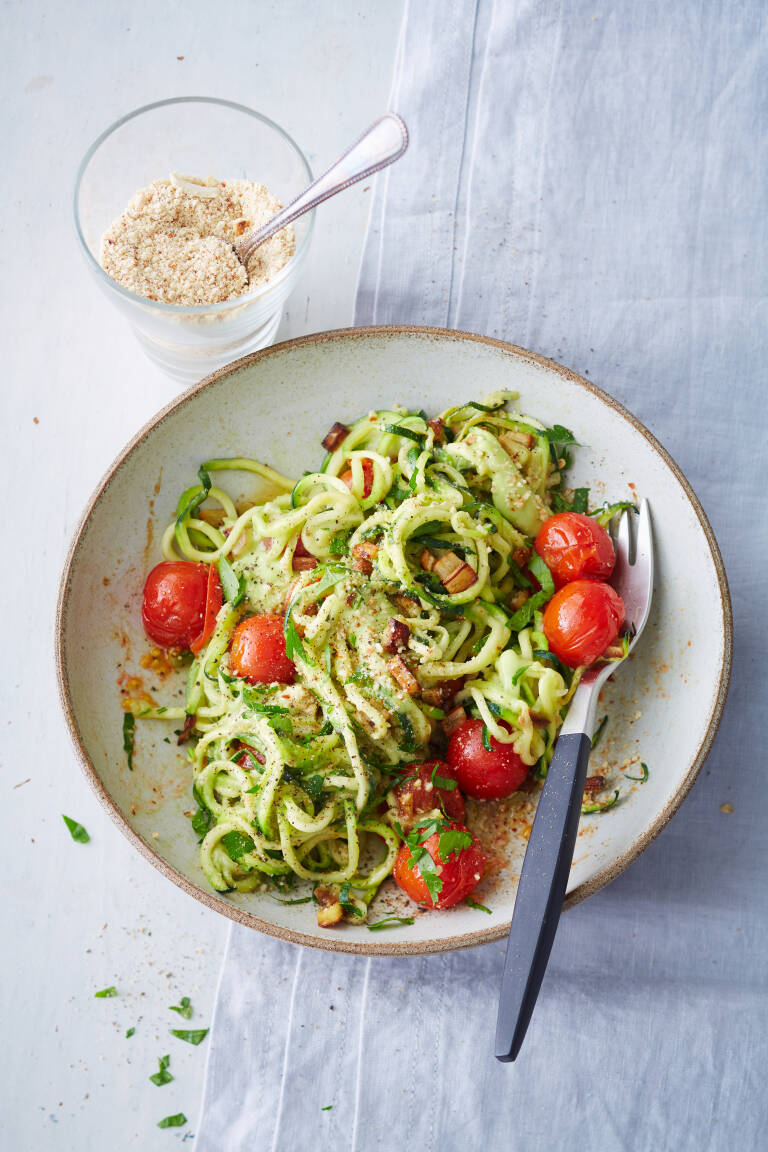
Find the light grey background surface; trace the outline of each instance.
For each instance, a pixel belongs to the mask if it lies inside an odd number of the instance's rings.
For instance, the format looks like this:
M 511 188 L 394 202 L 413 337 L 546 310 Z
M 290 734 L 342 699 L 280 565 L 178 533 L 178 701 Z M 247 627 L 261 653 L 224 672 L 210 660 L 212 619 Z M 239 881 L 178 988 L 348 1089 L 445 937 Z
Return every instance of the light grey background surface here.
M 3 1037 L 0 1146 L 10 1152 L 83 1152 L 188 1146 L 197 1125 L 206 1053 L 167 1036 L 180 1021 L 166 1007 L 189 994 L 195 1006 L 194 1026 L 209 1024 L 227 924 L 173 887 L 133 851 L 102 812 L 83 779 L 58 706 L 53 663 L 53 614 L 59 574 L 72 531 L 91 492 L 119 449 L 178 389 L 144 358 L 125 324 L 91 283 L 75 243 L 70 203 L 77 165 L 92 140 L 118 116 L 144 103 L 176 95 L 204 94 L 241 102 L 274 117 L 299 141 L 316 171 L 333 159 L 387 106 L 400 14 L 400 3 L 239 0 L 117 3 L 25 1 L 3 6 L 0 86 L 3 128 L 0 307 L 4 354 L 0 391 L 8 533 L 2 576 L 4 665 L 0 685 L 3 936 L 0 952 L 0 1015 Z M 350 324 L 372 188 L 362 185 L 319 209 L 313 247 L 278 337 Z M 62 811 L 84 823 L 93 838 L 88 846 L 73 844 L 61 819 Z M 147 1081 L 167 1052 L 175 1082 L 159 1089 Z M 190 1119 L 186 1128 L 159 1131 L 155 1122 L 181 1109 Z M 114 983 L 119 998 L 93 1000 L 93 992 Z
M 503 947 L 407 961 L 323 956 L 233 929 L 221 984 L 198 1151 L 214 1152 L 226 1130 L 228 1149 L 307 1147 L 322 1149 L 522 1150 L 725 1150 L 763 1148 L 768 1111 L 762 1076 L 768 1055 L 765 952 L 768 941 L 765 832 L 768 798 L 760 739 L 768 715 L 760 627 L 768 543 L 763 484 L 767 345 L 765 85 L 768 13 L 759 3 L 475 3 L 409 2 L 391 99 L 412 130 L 412 151 L 377 186 L 355 320 L 447 324 L 500 336 L 567 362 L 626 403 L 668 447 L 700 495 L 722 545 L 735 603 L 736 653 L 730 703 L 712 755 L 691 795 L 668 829 L 622 877 L 564 918 L 523 1054 L 515 1066 L 499 1066 L 490 1055 Z

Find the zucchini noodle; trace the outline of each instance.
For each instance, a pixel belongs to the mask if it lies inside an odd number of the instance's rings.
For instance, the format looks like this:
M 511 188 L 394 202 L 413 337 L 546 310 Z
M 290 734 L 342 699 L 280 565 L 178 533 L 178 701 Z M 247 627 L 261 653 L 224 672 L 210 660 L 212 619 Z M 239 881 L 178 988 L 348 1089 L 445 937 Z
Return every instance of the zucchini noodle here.
M 186 722 L 192 737 L 191 764 L 202 870 L 211 886 L 219 892 L 291 887 L 295 878 L 318 886 L 341 885 L 344 918 L 360 924 L 378 888 L 391 872 L 400 841 L 385 800 L 402 766 L 440 754 L 446 742 L 439 722 L 448 709 L 481 719 L 491 737 L 514 748 L 523 761 L 544 776 L 568 701 L 579 677 L 549 656 L 538 610 L 516 629 L 515 612 L 530 594 L 531 582 L 525 573 L 533 538 L 551 510 L 563 466 L 542 424 L 505 410 L 514 395 L 506 393 L 448 410 L 437 421 L 400 407 L 370 412 L 343 431 L 319 469 L 294 481 L 247 457 L 209 460 L 200 469 L 200 483 L 183 492 L 162 539 L 163 557 L 217 565 L 225 598 L 207 642 L 188 667 L 185 708 L 145 709 L 136 715 Z M 234 630 L 244 618 L 261 613 L 282 616 L 289 657 L 297 669 L 294 683 L 252 684 L 235 674 L 229 653 Z M 240 471 L 256 474 L 279 491 L 272 499 L 242 509 L 210 476 Z M 442 692 L 447 708 L 434 706 L 435 691 Z

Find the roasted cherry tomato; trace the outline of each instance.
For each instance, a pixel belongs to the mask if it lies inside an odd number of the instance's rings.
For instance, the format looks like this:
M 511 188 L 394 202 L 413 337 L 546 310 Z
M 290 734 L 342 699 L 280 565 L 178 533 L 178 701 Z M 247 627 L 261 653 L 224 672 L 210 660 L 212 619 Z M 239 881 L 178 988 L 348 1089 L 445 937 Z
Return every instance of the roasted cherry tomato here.
M 550 649 L 562 663 L 572 668 L 593 663 L 615 642 L 625 617 L 625 606 L 617 592 L 608 584 L 592 580 L 578 580 L 567 584 L 552 597 L 544 612 L 543 627 Z
M 462 823 L 450 822 L 439 832 L 433 833 L 422 845 L 435 863 L 441 887 L 433 901 L 417 863 L 411 867 L 411 848 L 402 844 L 395 862 L 393 876 L 396 882 L 407 895 L 417 903 L 432 909 L 444 909 L 459 903 L 475 888 L 481 878 L 487 862 L 486 857 L 475 844 L 473 835 Z M 440 837 L 447 831 L 457 831 L 469 835 L 472 839 L 472 844 L 453 852 L 446 852 L 446 860 L 440 854 Z
M 207 644 L 214 632 L 217 616 L 223 602 L 222 590 L 218 570 L 212 563 L 209 567 L 203 625 L 201 633 L 191 641 L 190 648 L 195 654 L 199 653 Z
M 420 816 L 435 809 L 441 809 L 448 819 L 463 823 L 465 819 L 465 806 L 463 797 L 458 787 L 448 788 L 438 786 L 434 783 L 435 777 L 455 781 L 449 765 L 439 760 L 410 764 L 402 769 L 403 779 L 394 787 L 394 797 L 396 804 L 397 818 L 402 827 L 408 827 Z
M 361 460 L 363 472 L 363 498 L 366 499 L 371 495 L 373 485 L 374 469 L 372 461 L 366 457 Z M 351 490 L 353 482 L 353 474 L 351 468 L 340 475 L 340 478 Z
M 154 567 L 148 575 L 144 588 L 142 608 L 142 619 L 146 633 L 155 643 L 166 648 L 188 649 L 201 633 L 204 625 L 210 565 L 185 561 L 163 561 Z
M 491 737 L 489 741 L 492 750 L 485 749 L 482 739 L 483 721 L 469 718 L 457 728 L 450 738 L 447 755 L 449 765 L 463 792 L 470 797 L 483 800 L 507 797 L 519 789 L 529 771 L 529 767 L 524 763 L 511 744 L 502 743 Z M 502 727 L 511 730 L 506 721 L 499 721 Z
M 585 579 L 608 580 L 612 574 L 615 562 L 614 548 L 609 533 L 593 518 L 584 514 L 573 512 L 563 512 L 550 517 L 541 527 L 535 541 L 535 549 L 552 573 L 556 588 L 560 588 L 570 581 Z
M 275 615 L 256 615 L 244 619 L 235 629 L 230 647 L 231 666 L 235 674 L 253 683 L 293 683 L 295 676 L 295 666 L 287 656 L 282 617 Z

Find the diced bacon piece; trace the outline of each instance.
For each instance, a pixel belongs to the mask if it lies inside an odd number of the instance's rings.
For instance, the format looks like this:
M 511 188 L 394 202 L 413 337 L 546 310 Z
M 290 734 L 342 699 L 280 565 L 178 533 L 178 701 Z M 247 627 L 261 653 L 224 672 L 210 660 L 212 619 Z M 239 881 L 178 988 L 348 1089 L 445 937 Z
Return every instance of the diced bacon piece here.
M 418 695 L 420 691 L 420 685 L 403 658 L 401 656 L 397 656 L 388 662 L 387 667 L 390 673 L 400 686 L 408 695 L 413 696 Z
M 515 611 L 522 607 L 524 603 L 528 600 L 530 594 L 527 590 L 521 589 L 515 592 L 509 599 L 508 603 L 510 608 Z
M 420 558 L 420 565 L 423 570 L 429 572 L 433 571 L 437 562 L 437 558 L 430 550 L 426 548 L 422 550 Z
M 448 551 L 434 564 L 433 571 L 441 580 L 449 594 L 453 594 L 464 591 L 477 581 L 476 572 L 453 551 Z
M 298 556 L 294 555 L 292 563 L 293 570 L 298 572 L 303 571 L 310 571 L 317 567 L 318 563 L 317 559 L 311 556 Z
M 446 736 L 450 737 L 453 733 L 467 718 L 467 714 L 465 710 L 462 706 L 457 706 L 448 713 L 442 722 L 442 727 Z
M 403 651 L 407 646 L 410 635 L 410 630 L 405 623 L 394 618 L 389 618 L 382 641 L 383 650 L 389 653 L 395 653 Z
M 190 739 L 196 724 L 196 714 L 188 714 L 185 719 L 184 724 L 178 736 L 177 745 L 182 745 Z
M 415 599 L 407 594 L 397 593 L 391 598 L 400 609 L 403 614 L 410 617 L 417 616 L 421 610 L 419 602 Z
M 371 541 L 364 541 L 353 546 L 352 551 L 353 558 L 352 565 L 356 570 L 366 575 L 370 575 L 373 570 L 373 562 L 379 550 L 379 545 Z
M 597 793 L 604 790 L 606 783 L 605 777 L 601 775 L 597 774 L 586 778 L 584 788 L 584 793 Z
M 446 438 L 445 435 L 445 426 L 442 420 L 438 418 L 428 421 L 428 427 L 433 430 L 435 443 L 444 443 Z
M 513 430 L 508 430 L 499 435 L 499 442 L 506 451 L 511 455 L 514 453 L 515 449 L 521 446 L 529 450 L 535 445 L 535 438 L 532 434 L 521 431 Z
M 331 927 L 343 920 L 343 909 L 338 897 L 338 890 L 332 886 L 317 886 L 314 890 L 314 896 L 318 903 L 317 920 L 319 927 Z
M 323 448 L 327 451 L 331 452 L 336 450 L 347 436 L 350 430 L 347 426 L 339 422 L 335 422 L 321 442 Z
M 519 546 L 512 552 L 512 558 L 517 567 L 524 568 L 529 562 L 531 554 L 531 550 L 524 546 Z

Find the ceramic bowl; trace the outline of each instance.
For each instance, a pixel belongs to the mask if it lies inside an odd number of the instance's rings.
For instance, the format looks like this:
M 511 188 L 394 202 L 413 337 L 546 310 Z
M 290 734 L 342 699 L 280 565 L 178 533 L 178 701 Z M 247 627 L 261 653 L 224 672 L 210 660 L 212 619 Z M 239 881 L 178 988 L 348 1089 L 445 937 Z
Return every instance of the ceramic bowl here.
M 364 411 L 397 401 L 433 412 L 498 389 L 517 390 L 522 411 L 571 428 L 582 445 L 575 454 L 574 483 L 590 485 L 599 501 L 647 497 L 653 513 L 657 571 L 651 618 L 636 652 L 609 683 L 599 710 L 610 717 L 592 764 L 606 763 L 621 789 L 621 801 L 608 813 L 583 817 L 565 903 L 585 899 L 623 871 L 664 827 L 687 794 L 709 750 L 725 701 L 731 660 L 731 613 L 725 574 L 715 538 L 694 493 L 670 457 L 643 426 L 608 395 L 564 367 L 506 343 L 458 332 L 413 328 L 367 328 L 324 333 L 290 341 L 246 357 L 208 377 L 161 411 L 126 447 L 97 488 L 76 532 L 61 583 L 57 632 L 58 667 L 63 708 L 88 781 L 120 830 L 161 873 L 208 907 L 255 929 L 305 945 L 363 953 L 412 953 L 449 950 L 501 938 L 508 931 L 525 845 L 521 832 L 530 822 L 536 795 L 517 796 L 493 817 L 498 867 L 475 895 L 492 909 L 491 916 L 462 905 L 448 911 L 417 914 L 414 924 L 376 933 L 352 924 L 331 931 L 318 928 L 312 905 L 285 906 L 264 893 L 220 895 L 209 889 L 199 865 L 196 838 L 184 813 L 193 808 L 188 764 L 162 722 L 138 722 L 134 771 L 129 771 L 123 748 L 118 678 L 137 675 L 166 703 L 181 690 L 171 679 L 161 686 L 139 662 L 148 647 L 140 621 L 141 592 L 147 570 L 160 559 L 159 538 L 183 489 L 194 482 L 200 460 L 218 456 L 255 456 L 291 476 L 320 465 L 320 440 L 334 419 L 348 422 Z M 393 888 L 378 897 L 371 919 L 404 910 L 409 903 Z M 629 781 L 641 759 L 650 769 L 646 784 Z M 230 487 L 233 497 L 255 497 L 257 491 Z

